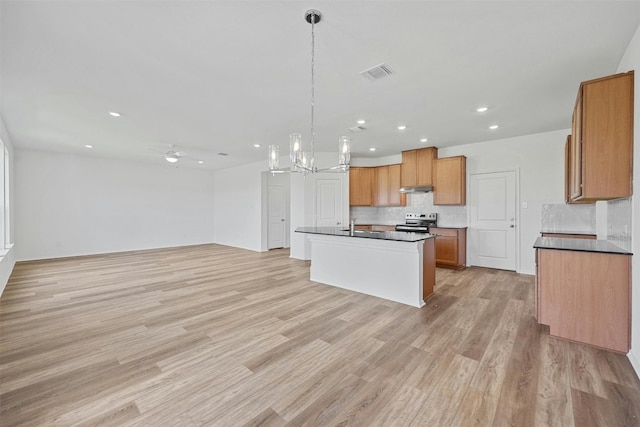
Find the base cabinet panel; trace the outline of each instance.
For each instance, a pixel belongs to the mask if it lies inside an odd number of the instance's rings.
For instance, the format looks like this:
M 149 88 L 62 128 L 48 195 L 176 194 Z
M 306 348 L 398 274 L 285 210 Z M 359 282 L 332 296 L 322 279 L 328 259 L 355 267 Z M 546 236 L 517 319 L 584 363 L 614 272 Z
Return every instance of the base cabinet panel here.
M 436 266 L 443 268 L 463 269 L 466 265 L 466 228 L 456 229 L 430 227 L 430 233 L 437 235 L 435 244 Z
M 627 255 L 546 249 L 537 249 L 536 291 L 538 300 L 536 309 L 539 323 L 550 326 L 550 335 L 619 352 L 626 353 L 630 347 L 630 291 L 631 257 Z

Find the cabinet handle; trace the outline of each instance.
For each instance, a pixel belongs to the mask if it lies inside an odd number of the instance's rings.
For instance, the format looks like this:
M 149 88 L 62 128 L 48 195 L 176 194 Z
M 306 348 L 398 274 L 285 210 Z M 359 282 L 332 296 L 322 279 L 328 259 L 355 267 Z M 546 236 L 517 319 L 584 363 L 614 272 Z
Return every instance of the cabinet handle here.
M 515 228 L 515 226 L 516 225 L 512 224 L 511 223 L 510 228 Z

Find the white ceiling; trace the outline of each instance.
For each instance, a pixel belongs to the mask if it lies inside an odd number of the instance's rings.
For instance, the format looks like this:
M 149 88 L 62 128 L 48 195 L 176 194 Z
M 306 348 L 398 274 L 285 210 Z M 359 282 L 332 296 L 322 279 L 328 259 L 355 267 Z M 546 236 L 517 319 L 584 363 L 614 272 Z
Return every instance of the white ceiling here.
M 288 150 L 288 134 L 298 131 L 309 141 L 310 111 L 310 26 L 304 19 L 305 10 L 316 7 L 324 16 L 316 28 L 316 121 L 317 151 L 337 151 L 337 138 L 363 117 L 368 130 L 352 135 L 354 157 L 385 156 L 423 145 L 450 146 L 568 128 L 579 82 L 613 73 L 640 21 L 640 1 L 318 1 L 1 1 L 0 6 L 1 30 L 0 109 L 14 146 L 50 151 L 79 153 L 161 163 L 171 144 L 206 163 L 201 165 L 184 158 L 180 165 L 218 169 L 266 159 L 267 144 L 280 144 L 282 154 Z M 396 74 L 372 83 L 358 73 L 379 63 L 386 63 Z M 485 114 L 474 112 L 480 104 L 491 107 Z M 118 119 L 108 115 L 109 110 L 122 113 Z M 494 122 L 502 126 L 496 131 L 487 129 Z M 397 124 L 406 124 L 407 131 L 397 131 Z M 419 142 L 421 136 L 430 138 L 426 145 Z

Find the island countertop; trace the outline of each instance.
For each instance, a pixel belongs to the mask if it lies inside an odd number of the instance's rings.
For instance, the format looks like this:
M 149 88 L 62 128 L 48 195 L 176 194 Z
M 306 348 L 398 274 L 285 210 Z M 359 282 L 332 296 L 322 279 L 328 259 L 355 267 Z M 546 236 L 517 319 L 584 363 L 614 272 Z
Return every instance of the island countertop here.
M 404 242 L 416 242 L 436 237 L 432 234 L 407 232 L 387 231 L 359 230 L 355 230 L 352 236 L 350 231 L 343 228 L 335 227 L 299 227 L 294 231 L 301 233 L 326 235 L 335 236 L 340 236 L 352 238 L 363 238 Z

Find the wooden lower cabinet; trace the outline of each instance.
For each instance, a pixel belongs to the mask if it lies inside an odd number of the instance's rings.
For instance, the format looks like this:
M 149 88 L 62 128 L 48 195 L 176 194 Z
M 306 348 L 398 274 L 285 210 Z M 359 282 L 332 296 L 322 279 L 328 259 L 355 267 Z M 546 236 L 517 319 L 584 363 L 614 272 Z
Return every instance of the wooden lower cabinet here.
M 466 228 L 438 228 L 430 227 L 430 233 L 437 235 L 435 244 L 436 266 L 443 268 L 450 268 L 459 270 L 465 268 L 466 264 Z
M 395 231 L 395 226 L 391 225 L 372 225 L 371 228 L 372 231 Z
M 549 249 L 536 249 L 536 311 L 538 322 L 550 326 L 550 335 L 623 353 L 628 353 L 630 346 L 630 306 L 631 256 L 617 254 Z

